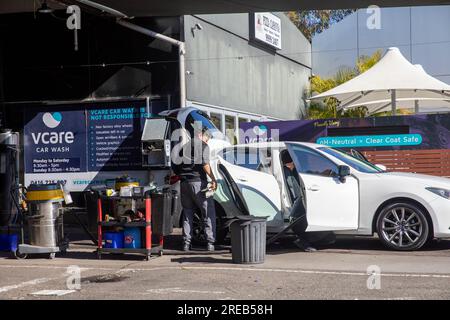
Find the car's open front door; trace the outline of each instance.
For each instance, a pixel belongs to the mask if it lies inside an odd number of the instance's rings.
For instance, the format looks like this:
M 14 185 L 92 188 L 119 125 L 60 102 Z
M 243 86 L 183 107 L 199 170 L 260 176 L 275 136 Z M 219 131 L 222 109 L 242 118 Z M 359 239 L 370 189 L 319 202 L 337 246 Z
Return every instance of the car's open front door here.
M 337 175 L 338 171 L 338 166 L 329 159 L 314 149 L 298 144 L 286 144 L 305 188 L 308 226 L 307 231 L 357 230 L 359 221 L 359 188 L 358 181 L 354 176 L 349 176 L 344 179 L 340 180 Z
M 250 215 L 264 217 L 268 217 L 267 221 L 271 224 L 270 221 L 281 218 L 281 196 L 279 187 L 277 182 L 273 175 L 267 173 L 249 169 L 232 164 L 219 157 L 219 171 L 224 178 L 229 180 L 230 188 L 234 184 L 237 190 L 234 191 L 238 198 L 242 199 L 247 210 Z M 228 178 L 226 176 L 228 172 Z

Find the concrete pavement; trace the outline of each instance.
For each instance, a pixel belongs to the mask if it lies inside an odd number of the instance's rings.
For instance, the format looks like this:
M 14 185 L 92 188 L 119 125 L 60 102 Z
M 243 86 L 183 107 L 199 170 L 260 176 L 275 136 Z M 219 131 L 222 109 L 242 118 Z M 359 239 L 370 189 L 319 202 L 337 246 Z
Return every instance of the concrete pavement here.
M 450 240 L 438 242 L 418 252 L 400 252 L 386 251 L 375 238 L 341 238 L 334 244 L 315 253 L 299 252 L 288 240 L 269 246 L 265 263 L 258 265 L 237 265 L 231 263 L 231 255 L 226 247 L 216 253 L 201 251 L 185 254 L 179 251 L 167 250 L 164 256 L 145 261 L 133 255 L 121 256 L 106 256 L 98 261 L 92 247 L 83 243 L 74 243 L 66 256 L 50 260 L 38 257 L 25 260 L 8 259 L 6 254 L 0 257 L 0 299 L 221 299 L 225 300 L 240 299 L 450 299 Z M 40 290 L 67 290 L 67 280 L 73 280 L 67 272 L 70 266 L 79 266 L 81 274 L 80 289 L 67 292 L 43 292 L 50 295 L 39 295 Z M 381 273 L 381 277 L 367 275 L 374 270 Z M 175 248 L 178 239 L 171 242 Z

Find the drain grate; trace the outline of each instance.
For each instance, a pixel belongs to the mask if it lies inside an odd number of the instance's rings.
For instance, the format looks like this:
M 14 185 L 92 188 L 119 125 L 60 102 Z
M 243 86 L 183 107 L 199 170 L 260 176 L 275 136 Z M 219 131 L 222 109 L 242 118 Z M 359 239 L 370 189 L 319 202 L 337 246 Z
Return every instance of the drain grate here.
M 115 274 L 110 274 L 93 276 L 84 278 L 80 281 L 84 284 L 91 283 L 104 283 L 119 282 L 125 280 L 129 278 L 129 276 L 124 276 L 119 274 L 113 273 Z

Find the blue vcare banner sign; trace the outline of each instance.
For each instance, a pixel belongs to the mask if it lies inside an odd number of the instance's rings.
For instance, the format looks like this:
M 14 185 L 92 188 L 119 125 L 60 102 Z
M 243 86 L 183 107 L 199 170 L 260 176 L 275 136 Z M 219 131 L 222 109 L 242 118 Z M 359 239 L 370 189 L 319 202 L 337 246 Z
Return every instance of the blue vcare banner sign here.
M 42 174 L 72 172 L 85 172 L 87 168 L 86 163 L 86 139 L 85 114 L 84 110 L 74 110 L 69 108 L 66 110 L 35 112 L 25 112 L 24 142 L 25 158 L 25 173 L 38 173 Z
M 422 136 L 419 134 L 397 134 L 395 135 L 378 135 L 356 136 L 346 136 L 326 137 L 322 137 L 317 139 L 316 143 L 321 144 L 332 147 L 340 148 L 363 147 L 375 147 L 398 146 L 409 146 L 420 145 L 422 142 Z
M 88 138 L 87 145 L 89 157 L 88 158 L 88 171 L 94 171 L 105 170 L 105 171 L 130 170 L 138 170 L 142 168 L 141 146 L 140 141 L 145 119 L 145 108 L 140 106 L 125 106 L 118 108 L 95 108 L 87 110 L 87 118 Z
M 138 101 L 85 103 L 47 107 L 26 108 L 24 114 L 24 142 L 25 184 L 38 183 L 46 184 L 60 182 L 66 185 L 68 191 L 82 191 L 92 185 L 103 184 L 107 180 L 126 174 L 137 179 L 142 183 L 148 183 L 148 171 L 142 168 L 141 145 L 141 138 L 146 116 L 146 103 L 143 99 Z M 167 100 L 158 100 L 151 103 L 151 116 L 167 109 Z

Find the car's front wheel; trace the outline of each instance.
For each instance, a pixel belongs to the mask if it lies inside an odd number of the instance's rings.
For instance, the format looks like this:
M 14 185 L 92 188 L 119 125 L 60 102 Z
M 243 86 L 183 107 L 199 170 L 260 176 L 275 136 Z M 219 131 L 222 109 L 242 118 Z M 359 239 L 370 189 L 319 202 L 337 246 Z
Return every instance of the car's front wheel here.
M 426 214 L 423 209 L 416 205 L 411 203 L 403 203 L 392 203 L 383 208 L 377 219 L 377 232 L 380 239 L 385 246 L 391 249 L 402 251 L 419 250 L 428 240 L 430 229 Z

